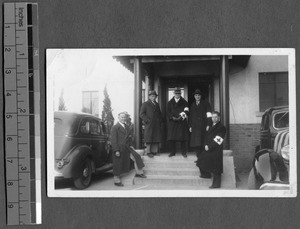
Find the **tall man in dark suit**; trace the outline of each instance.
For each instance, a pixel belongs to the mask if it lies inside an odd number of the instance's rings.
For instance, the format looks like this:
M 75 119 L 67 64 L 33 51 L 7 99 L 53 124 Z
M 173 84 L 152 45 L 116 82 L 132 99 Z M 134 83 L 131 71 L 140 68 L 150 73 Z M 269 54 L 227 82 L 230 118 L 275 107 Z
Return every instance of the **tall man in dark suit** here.
M 142 119 L 145 126 L 144 133 L 144 142 L 146 143 L 147 151 L 147 156 L 152 157 L 158 153 L 159 148 L 159 144 L 161 141 L 161 128 L 162 116 L 161 111 L 159 105 L 156 101 L 157 96 L 158 96 L 155 90 L 151 90 L 150 92 L 149 90 L 149 100 L 143 103 L 141 107 L 140 114 L 141 119 Z
M 167 104 L 167 108 L 168 126 L 168 130 L 167 139 L 170 143 L 171 147 L 171 152 L 169 155 L 169 157 L 175 156 L 176 152 L 176 142 L 181 142 L 181 152 L 183 156 L 183 157 L 187 157 L 187 148 L 188 134 L 189 136 L 188 129 L 187 117 L 188 111 L 188 104 L 186 100 L 182 97 L 181 96 L 181 89 L 179 88 L 175 88 L 174 92 L 174 96 Z
M 194 148 L 196 152 L 197 158 L 204 149 L 204 139 L 206 131 L 208 130 L 211 125 L 211 107 L 209 103 L 205 100 L 204 100 L 202 92 L 198 89 L 196 89 L 194 93 L 194 96 L 195 100 L 191 105 L 189 111 L 189 131 L 191 132 L 190 141 L 190 146 Z
M 142 169 L 144 165 L 140 155 L 134 150 L 132 143 L 132 138 L 131 133 L 126 123 L 127 116 L 127 112 L 121 112 L 118 116 L 119 122 L 115 124 L 112 128 L 111 133 L 111 142 L 113 153 L 113 166 L 114 182 L 116 186 L 123 186 L 123 185 L 120 179 L 120 175 L 130 171 L 130 158 L 134 161 L 136 173 L 135 177 L 146 178 L 144 174 Z
M 213 123 L 211 128 L 207 132 L 205 142 L 205 150 L 200 154 L 198 159 L 197 164 L 200 170 L 202 178 L 210 178 L 212 172 L 213 176 L 213 180 L 212 185 L 208 188 L 220 188 L 221 184 L 221 175 L 223 172 L 223 141 L 226 133 L 226 129 L 220 122 L 220 112 L 212 112 L 212 121 Z

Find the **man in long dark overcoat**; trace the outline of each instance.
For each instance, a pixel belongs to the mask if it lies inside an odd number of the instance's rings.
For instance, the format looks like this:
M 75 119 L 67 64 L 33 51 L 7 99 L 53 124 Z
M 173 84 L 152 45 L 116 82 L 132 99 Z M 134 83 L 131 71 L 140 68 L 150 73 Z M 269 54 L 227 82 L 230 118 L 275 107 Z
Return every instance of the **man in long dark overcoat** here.
M 140 155 L 133 148 L 132 141 L 131 132 L 126 124 L 127 112 L 123 112 L 118 115 L 119 122 L 115 124 L 112 128 L 111 133 L 111 142 L 113 153 L 113 166 L 114 182 L 116 186 L 123 186 L 123 185 L 120 179 L 120 175 L 130 171 L 130 158 L 134 161 L 136 173 L 135 177 L 147 178 L 144 174 L 142 168 L 145 167 Z
M 156 101 L 157 96 L 158 96 L 155 90 L 151 90 L 150 92 L 149 90 L 149 100 L 143 103 L 141 107 L 140 114 L 140 116 L 143 121 L 145 127 L 144 130 L 144 142 L 146 143 L 147 151 L 147 156 L 152 157 L 158 153 L 159 148 L 159 144 L 161 141 L 161 130 L 162 116 L 161 111 L 159 105 Z
M 220 112 L 212 112 L 212 120 L 213 124 L 212 125 L 207 132 L 205 140 L 205 150 L 200 154 L 197 162 L 197 166 L 199 167 L 202 178 L 209 178 L 211 177 L 210 173 L 214 174 L 213 175 L 213 180 L 212 185 L 208 188 L 220 188 L 221 184 L 221 175 L 223 172 L 223 141 L 226 133 L 226 129 L 220 122 Z
M 211 127 L 211 108 L 210 103 L 203 99 L 203 95 L 201 91 L 197 88 L 194 93 L 194 96 L 195 100 L 191 105 L 189 111 L 189 131 L 191 132 L 190 139 L 190 146 L 194 148 L 196 152 L 197 158 L 204 149 L 204 141 L 205 133 L 209 128 L 210 125 Z
M 170 143 L 171 148 L 171 152 L 169 155 L 170 158 L 176 154 L 176 142 L 181 142 L 181 152 L 184 157 L 187 157 L 187 148 L 188 134 L 189 136 L 188 129 L 187 117 L 188 111 L 188 104 L 186 100 L 182 97 L 181 96 L 181 89 L 179 88 L 175 88 L 174 92 L 174 96 L 167 104 L 168 129 L 167 138 L 167 139 Z

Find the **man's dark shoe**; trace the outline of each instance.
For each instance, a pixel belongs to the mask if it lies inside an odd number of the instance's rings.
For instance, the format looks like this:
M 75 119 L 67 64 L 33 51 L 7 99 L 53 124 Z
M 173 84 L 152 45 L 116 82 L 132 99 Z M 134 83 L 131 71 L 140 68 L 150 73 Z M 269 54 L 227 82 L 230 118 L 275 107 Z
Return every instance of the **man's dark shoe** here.
M 221 187 L 216 185 L 212 185 L 208 187 L 210 188 L 208 189 L 212 189 L 219 188 Z
M 148 153 L 147 156 L 151 158 L 155 157 L 154 156 L 152 153 Z
M 143 174 L 136 174 L 135 177 L 142 178 L 147 178 L 147 176 Z
M 118 183 L 114 183 L 115 186 L 123 187 L 124 185 L 120 182 Z
M 208 188 L 212 189 L 216 188 L 220 188 L 221 184 L 221 175 L 219 174 L 213 174 L 213 180 L 212 185 Z
M 169 156 L 170 157 L 172 157 L 176 155 L 174 153 L 170 153 Z
M 187 158 L 187 154 L 185 153 L 184 153 L 181 155 L 185 158 Z

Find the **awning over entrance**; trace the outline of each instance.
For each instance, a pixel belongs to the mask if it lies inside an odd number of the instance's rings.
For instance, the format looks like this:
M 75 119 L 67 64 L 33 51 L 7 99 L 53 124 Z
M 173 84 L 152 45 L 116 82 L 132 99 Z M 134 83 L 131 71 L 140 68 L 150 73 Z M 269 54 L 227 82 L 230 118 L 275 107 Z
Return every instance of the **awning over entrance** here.
M 217 78 L 219 81 L 219 88 L 221 120 L 227 129 L 227 133 L 225 141 L 225 149 L 229 149 L 229 82 L 228 75 L 241 71 L 247 66 L 250 56 L 248 55 L 236 55 L 232 56 L 228 55 L 222 56 L 205 56 L 207 55 L 191 56 L 185 55 L 179 56 L 170 56 L 115 56 L 114 58 L 130 71 L 134 73 L 135 81 L 134 115 L 135 133 L 135 142 L 136 148 L 142 148 L 142 125 L 141 120 L 139 117 L 139 112 L 142 102 L 142 81 L 146 82 L 146 91 L 156 89 L 154 86 L 155 82 L 165 79 L 174 79 L 178 82 L 193 78 Z M 165 93 L 167 88 L 160 86 L 161 94 Z
M 185 69 L 189 69 L 188 74 L 192 74 L 191 69 L 198 70 L 195 74 L 199 76 L 199 71 L 200 69 L 202 74 L 210 74 L 214 73 L 218 74 L 220 70 L 219 64 L 222 56 L 115 56 L 115 59 L 119 61 L 123 66 L 129 70 L 134 73 L 134 59 L 138 57 L 143 66 L 144 71 L 148 74 L 152 74 L 154 70 L 157 75 L 163 76 L 172 76 L 179 75 L 178 70 L 183 73 Z M 237 72 L 243 69 L 247 66 L 250 56 L 248 55 L 237 55 L 233 56 L 228 56 L 229 66 L 229 72 Z

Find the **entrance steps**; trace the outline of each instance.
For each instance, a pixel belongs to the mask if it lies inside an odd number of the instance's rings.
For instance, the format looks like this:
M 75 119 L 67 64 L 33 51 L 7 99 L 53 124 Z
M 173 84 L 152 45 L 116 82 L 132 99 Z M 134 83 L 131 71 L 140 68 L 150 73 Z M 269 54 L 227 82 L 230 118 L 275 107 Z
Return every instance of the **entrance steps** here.
M 134 184 L 141 185 L 150 186 L 157 189 L 208 189 L 212 182 L 212 179 L 206 179 L 198 177 L 200 174 L 199 169 L 194 162 L 196 159 L 195 153 L 189 153 L 187 158 L 184 158 L 181 154 L 177 154 L 170 158 L 167 153 L 166 153 L 150 158 L 147 156 L 142 156 L 145 165 L 144 172 L 147 177 L 146 179 L 134 177 Z M 234 169 L 233 158 L 232 156 L 224 156 L 223 161 L 223 170 L 221 188 L 224 189 L 235 189 L 236 185 Z

